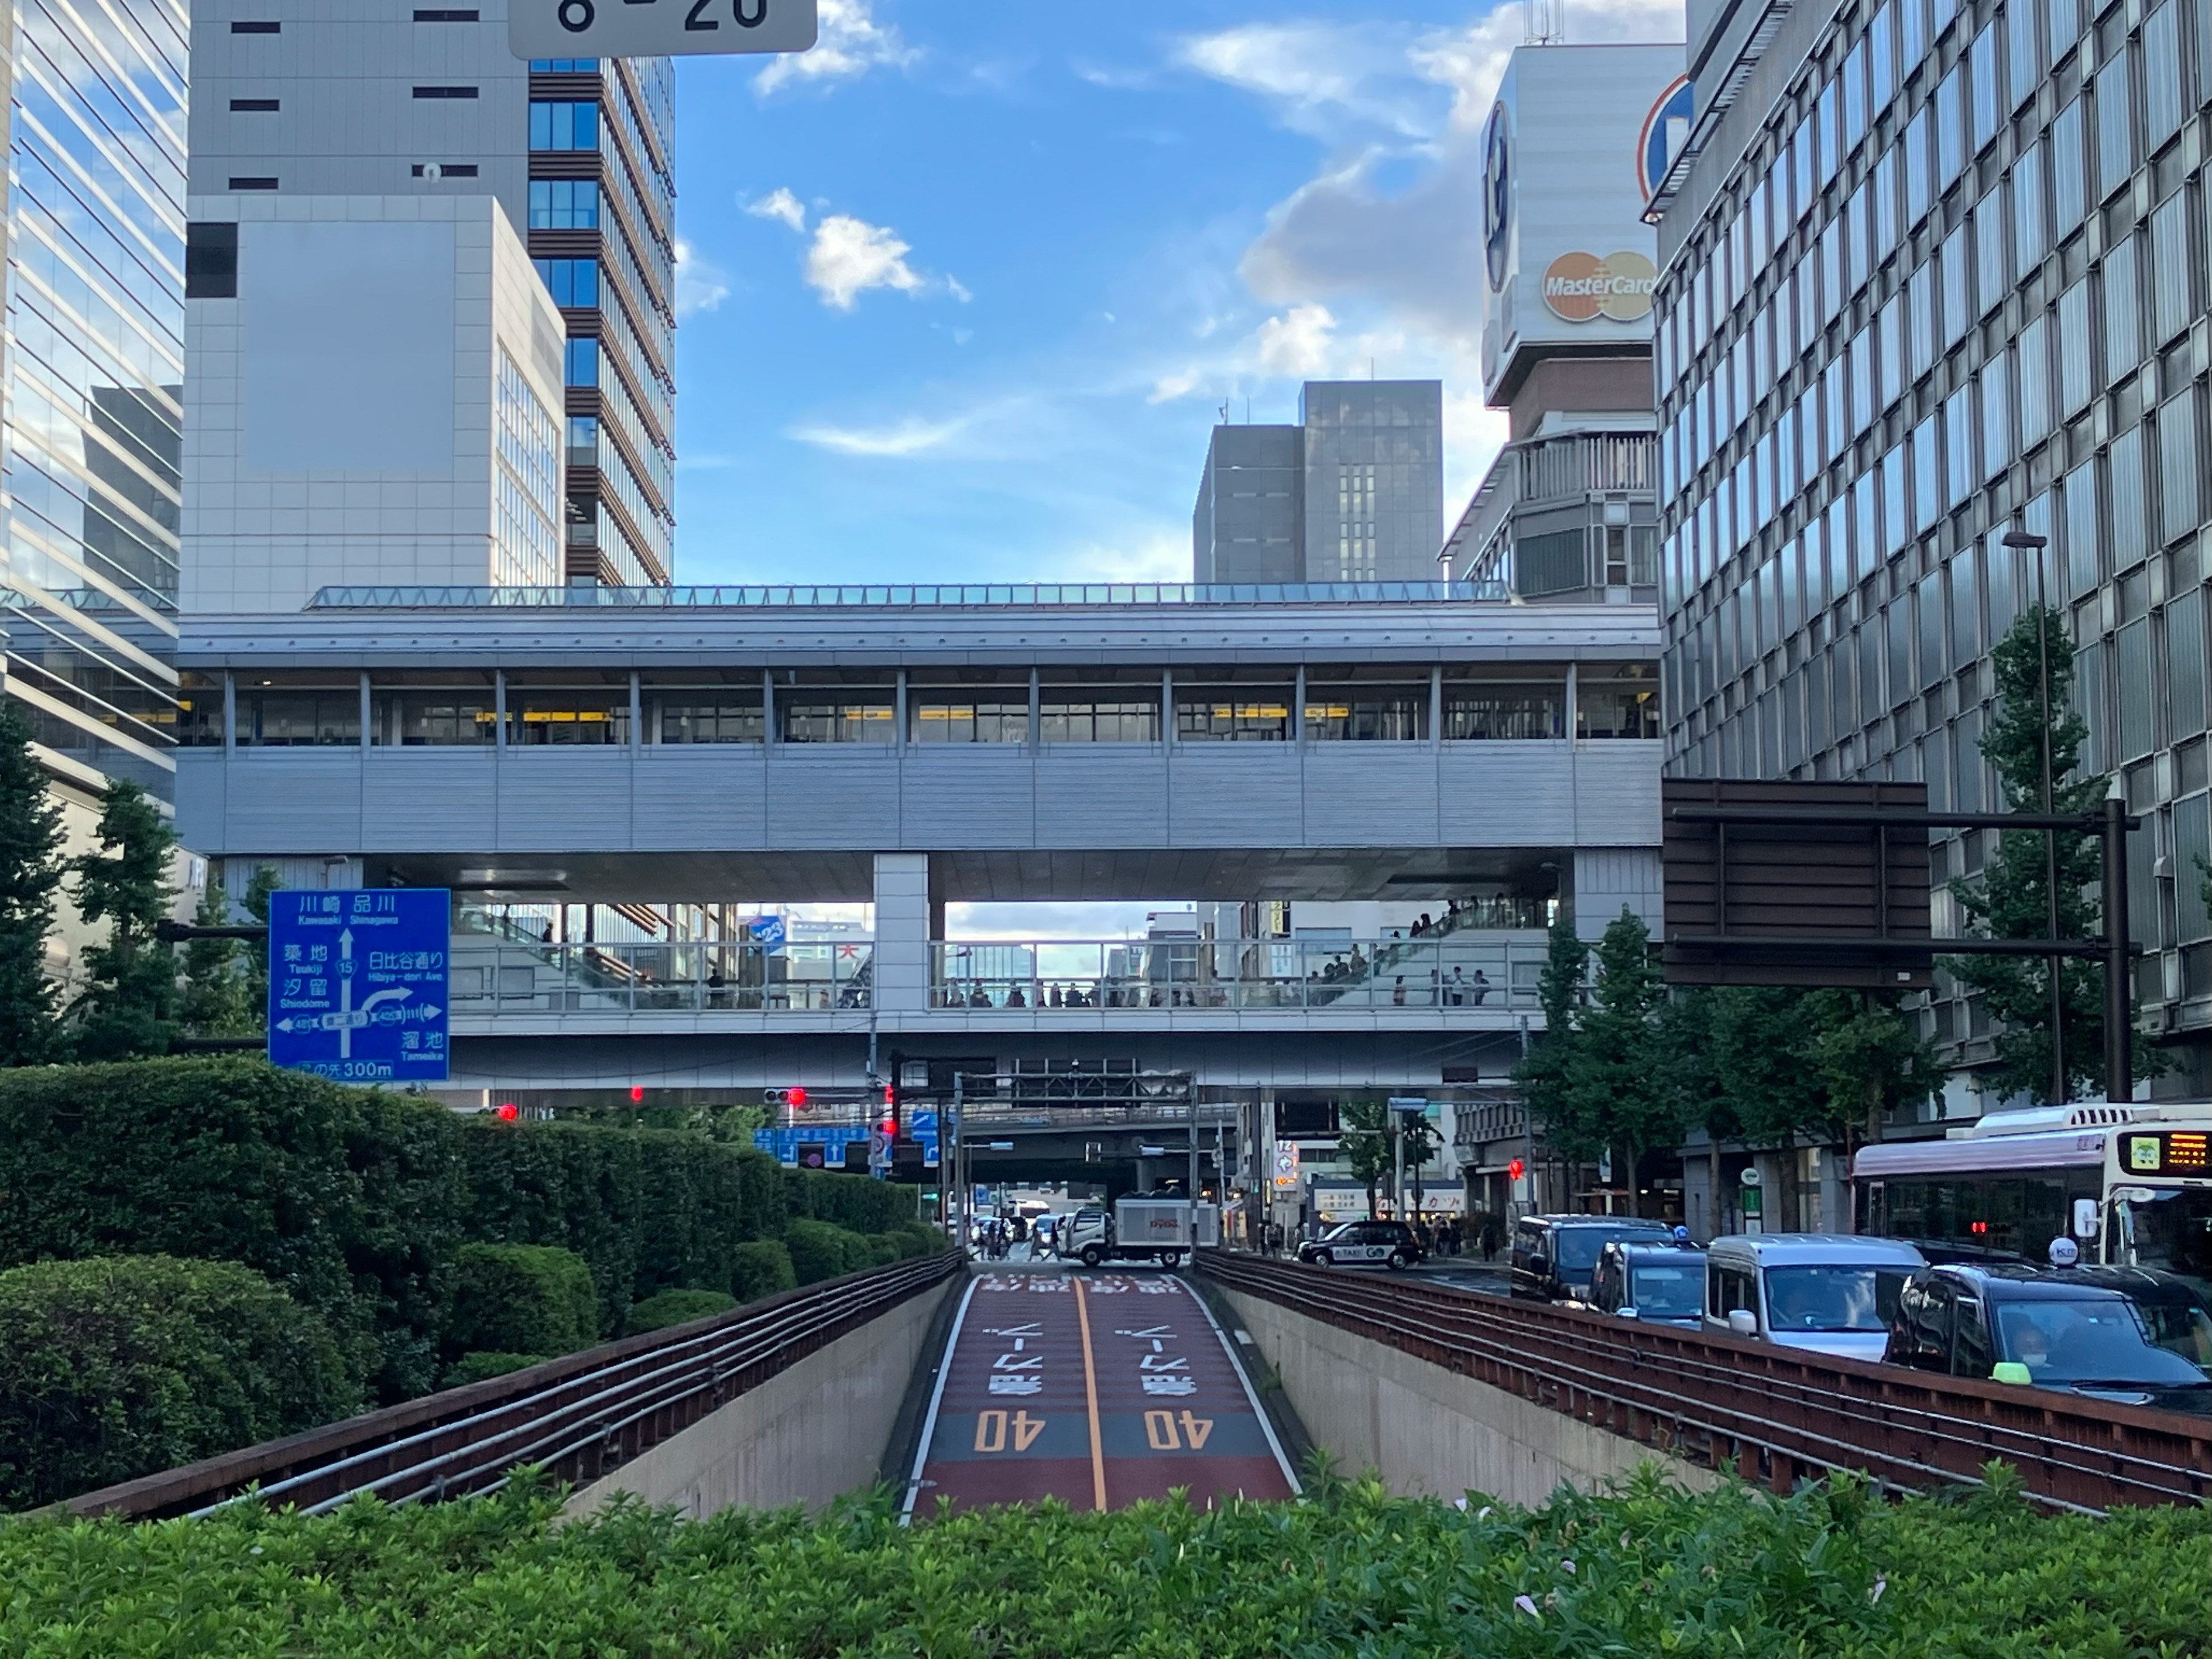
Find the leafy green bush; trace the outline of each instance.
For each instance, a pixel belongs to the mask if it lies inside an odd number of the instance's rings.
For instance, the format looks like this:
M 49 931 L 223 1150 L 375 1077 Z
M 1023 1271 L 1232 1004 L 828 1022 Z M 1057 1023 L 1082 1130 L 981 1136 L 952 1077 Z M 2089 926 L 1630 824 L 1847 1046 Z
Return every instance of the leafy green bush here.
M 736 1247 L 731 1285 L 732 1293 L 739 1303 L 747 1303 L 795 1287 L 798 1282 L 789 1249 L 781 1239 L 752 1240 Z
M 489 1352 L 465 1352 L 447 1367 L 441 1380 L 441 1389 L 450 1389 L 513 1373 L 558 1356 Z
M 789 1215 L 793 1217 L 828 1222 L 860 1235 L 877 1234 L 917 1219 L 918 1188 L 863 1176 L 811 1170 L 785 1170 Z
M 295 1302 L 270 1279 L 240 1266 L 157 1255 L 43 1262 L 0 1272 L 0 1509 L 36 1505 L 343 1418 L 362 1407 L 360 1357 L 337 1340 L 320 1316 Z
M 589 1346 L 599 1340 L 599 1299 L 589 1267 L 578 1255 L 558 1247 L 471 1243 L 459 1251 L 446 1344 L 450 1351 L 556 1355 Z
M 276 1279 L 295 1300 L 317 1310 L 374 1376 L 381 1398 L 401 1399 L 430 1386 L 443 1269 L 459 1242 L 459 1121 L 443 1107 L 379 1091 L 348 1088 L 252 1059 L 167 1059 L 121 1064 L 27 1068 L 0 1073 L 0 1267 L 55 1258 L 157 1254 L 240 1263 Z
M 1231 1503 L 1209 1511 L 1169 1501 L 1103 1514 L 1064 1507 L 961 1514 L 903 1528 L 889 1498 L 850 1504 L 826 1517 L 732 1510 L 698 1522 L 629 1504 L 569 1524 L 548 1492 L 394 1510 L 365 1502 L 320 1518 L 231 1509 L 206 1522 L 32 1523 L 0 1529 L 0 1651 L 27 1656 L 313 1653 L 319 1659 L 409 1659 L 418 1654 L 798 1655 L 1023 1659 L 1273 1659 L 1286 1655 L 1398 1659 L 2176 1659 L 2204 1653 L 2204 1608 L 2212 1603 L 2212 1514 L 2199 1506 L 2043 1519 L 2009 1504 L 1872 1503 L 1855 1484 L 1780 1498 L 1738 1485 L 1692 1495 L 1645 1476 L 1609 1498 L 1564 1494 L 1541 1510 L 1390 1498 L 1370 1483 L 1324 1486 L 1305 1504 Z
M 866 1239 L 842 1228 L 821 1221 L 798 1219 L 788 1224 L 784 1236 L 799 1285 L 811 1285 L 872 1265 L 872 1256 Z
M 733 1310 L 738 1305 L 737 1298 L 726 1292 L 697 1289 L 678 1289 L 662 1291 L 632 1306 L 626 1321 L 623 1334 L 633 1335 L 664 1329 Z

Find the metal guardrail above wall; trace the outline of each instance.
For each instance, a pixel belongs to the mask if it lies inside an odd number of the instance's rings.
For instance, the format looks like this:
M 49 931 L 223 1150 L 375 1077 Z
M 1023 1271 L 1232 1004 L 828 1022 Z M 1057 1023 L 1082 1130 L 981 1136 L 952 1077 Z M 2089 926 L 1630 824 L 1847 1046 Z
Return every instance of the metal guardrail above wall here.
M 258 1492 L 270 1505 L 319 1513 L 366 1492 L 395 1504 L 462 1497 L 495 1490 L 518 1465 L 542 1464 L 556 1478 L 586 1483 L 650 1449 L 805 1357 L 960 1272 L 963 1257 L 951 1250 L 816 1285 L 710 1319 L 585 1351 L 498 1378 L 443 1392 L 297 1435 L 82 1495 L 64 1505 L 74 1515 L 147 1519 L 204 1514 Z
M 2095 1513 L 2132 1504 L 2200 1503 L 2212 1496 L 2212 1420 L 1832 1358 L 1730 1337 L 1721 1337 L 1342 1270 L 1298 1267 L 1230 1251 L 1199 1251 L 1197 1268 L 1226 1289 L 1258 1297 L 1672 1455 L 1789 1492 L 1799 1478 L 1856 1469 L 1892 1491 L 1923 1492 L 1978 1484 L 1984 1464 L 2000 1459 L 2018 1468 L 2033 1500 L 2051 1509 Z

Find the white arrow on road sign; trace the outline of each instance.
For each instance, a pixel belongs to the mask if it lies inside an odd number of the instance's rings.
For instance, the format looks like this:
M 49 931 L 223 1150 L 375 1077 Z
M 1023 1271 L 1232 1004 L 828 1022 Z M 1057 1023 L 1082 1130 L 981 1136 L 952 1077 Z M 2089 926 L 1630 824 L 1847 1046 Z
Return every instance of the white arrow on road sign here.
M 817 0 L 508 0 L 509 49 L 518 58 L 534 60 L 602 57 L 800 52 L 815 46 L 818 33 Z

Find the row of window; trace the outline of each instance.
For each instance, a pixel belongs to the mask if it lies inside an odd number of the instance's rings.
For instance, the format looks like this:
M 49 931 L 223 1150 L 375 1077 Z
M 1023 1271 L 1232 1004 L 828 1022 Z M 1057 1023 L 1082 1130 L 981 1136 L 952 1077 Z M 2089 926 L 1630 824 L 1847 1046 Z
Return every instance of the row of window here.
M 1426 741 L 1435 728 L 1449 741 L 1562 738 L 1568 684 L 1559 678 L 1452 678 L 1439 684 L 1310 681 L 1300 705 L 1294 683 L 1176 684 L 1172 705 L 1178 742 Z M 666 684 L 667 676 L 645 675 L 635 694 L 647 741 L 661 744 L 762 744 L 773 706 L 777 742 L 893 744 L 899 736 L 896 684 Z M 913 744 L 1026 744 L 1033 728 L 1042 743 L 1159 743 L 1164 703 L 1157 681 L 1041 685 L 1033 702 L 1022 686 L 969 688 L 909 684 L 905 739 Z M 361 741 L 362 696 L 359 676 L 286 673 L 237 678 L 235 742 L 246 746 L 357 745 Z M 497 740 L 501 692 L 489 675 L 410 675 L 396 685 L 372 675 L 368 690 L 370 741 L 378 745 L 474 745 Z M 513 744 L 629 744 L 634 699 L 627 675 L 567 677 L 569 684 L 533 684 L 510 675 L 505 688 L 506 741 Z M 1577 738 L 1656 739 L 1660 733 L 1656 678 L 1650 665 L 1583 672 L 1574 702 Z M 186 675 L 179 739 L 186 744 L 218 745 L 224 739 L 220 676 Z

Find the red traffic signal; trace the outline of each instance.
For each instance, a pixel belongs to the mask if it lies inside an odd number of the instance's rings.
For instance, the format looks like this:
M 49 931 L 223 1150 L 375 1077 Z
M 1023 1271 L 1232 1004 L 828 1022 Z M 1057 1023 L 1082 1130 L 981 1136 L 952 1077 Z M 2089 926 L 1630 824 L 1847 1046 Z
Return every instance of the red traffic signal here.
M 520 1108 L 514 1102 L 501 1103 L 495 1109 L 495 1115 L 502 1121 L 513 1122 L 520 1118 Z
M 805 1087 L 795 1085 L 785 1091 L 785 1103 L 792 1108 L 803 1109 L 807 1103 L 807 1092 Z
M 1527 1168 L 1522 1159 L 1516 1158 L 1510 1160 L 1508 1166 L 1509 1178 L 1517 1181 L 1522 1177 Z
M 629 1088 L 629 1099 L 633 1104 L 641 1103 L 644 1098 L 645 1091 L 642 1085 L 634 1085 Z

